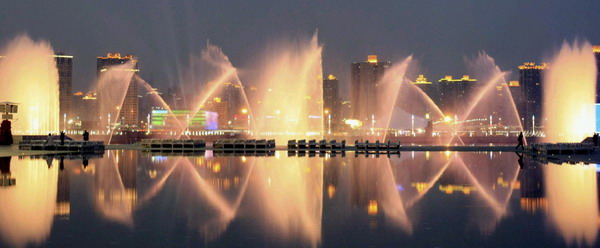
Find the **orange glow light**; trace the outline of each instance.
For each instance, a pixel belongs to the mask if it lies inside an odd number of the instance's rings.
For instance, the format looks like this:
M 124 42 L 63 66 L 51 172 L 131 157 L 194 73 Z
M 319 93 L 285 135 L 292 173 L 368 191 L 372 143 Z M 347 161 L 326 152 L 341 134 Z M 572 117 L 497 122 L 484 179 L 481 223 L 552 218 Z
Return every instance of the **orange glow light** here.
M 368 210 L 368 214 L 371 215 L 376 215 L 378 212 L 378 205 L 376 200 L 371 200 L 369 201 Z

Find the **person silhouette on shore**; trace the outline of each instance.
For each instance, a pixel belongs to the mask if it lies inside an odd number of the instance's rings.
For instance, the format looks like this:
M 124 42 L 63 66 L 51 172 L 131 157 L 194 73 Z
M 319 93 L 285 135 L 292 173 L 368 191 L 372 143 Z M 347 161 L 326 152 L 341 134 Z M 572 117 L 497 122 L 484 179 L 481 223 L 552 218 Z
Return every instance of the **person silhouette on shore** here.
M 50 146 L 54 146 L 54 141 L 52 136 L 50 132 L 47 137 L 46 144 L 46 145 Z
M 83 135 L 83 140 L 85 141 L 89 141 L 89 132 L 86 130 L 84 130 Z
M 524 149 L 523 142 L 524 136 L 523 138 L 523 134 L 521 131 L 518 137 L 518 145 L 514 148 L 517 149 L 520 147 L 523 149 Z
M 65 137 L 65 133 L 66 132 L 62 131 L 60 133 L 60 141 L 61 143 L 59 144 L 64 145 Z
M 594 133 L 593 138 L 593 142 L 594 146 L 598 146 L 598 141 L 599 137 L 598 133 Z

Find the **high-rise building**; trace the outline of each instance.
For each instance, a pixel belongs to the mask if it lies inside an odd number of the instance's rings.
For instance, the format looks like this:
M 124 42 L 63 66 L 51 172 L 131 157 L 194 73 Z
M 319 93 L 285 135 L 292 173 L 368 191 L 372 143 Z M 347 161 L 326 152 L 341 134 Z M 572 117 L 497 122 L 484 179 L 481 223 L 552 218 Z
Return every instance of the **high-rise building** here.
M 55 59 L 59 78 L 59 98 L 60 130 L 66 130 L 67 120 L 72 118 L 72 108 L 71 110 L 72 103 L 72 91 L 73 69 L 73 56 L 67 55 L 62 52 L 58 52 L 54 55 Z
M 385 73 L 386 68 L 390 67 L 391 62 L 387 61 L 378 61 L 377 55 L 369 55 L 367 61 L 359 62 L 353 62 L 351 66 L 351 101 L 353 105 L 353 117 L 361 121 L 367 121 L 373 118 L 378 119 L 379 117 L 377 110 L 381 103 L 380 100 L 380 92 L 379 84 Z
M 549 65 L 546 63 L 538 64 L 531 62 L 527 62 L 522 65 L 518 66 L 519 70 L 519 83 L 521 87 L 523 100 L 520 111 L 521 120 L 524 130 L 534 130 L 535 126 L 542 126 L 542 122 L 543 118 L 542 114 L 543 92 L 542 84 L 543 80 L 543 71 L 547 69 Z
M 82 130 L 90 130 L 97 126 L 99 121 L 96 116 L 96 114 L 98 107 L 97 92 L 88 92 L 84 94 L 83 92 L 75 92 L 72 97 L 74 104 L 74 108 L 72 109 L 74 118 L 73 119 L 75 126 L 74 128 Z
M 415 81 L 411 83 L 417 87 L 430 98 L 434 101 L 436 101 L 438 97 L 435 88 L 435 86 L 429 81 L 427 79 L 424 75 L 419 75 Z M 411 101 L 397 101 L 397 105 L 409 113 L 414 114 L 422 115 L 424 113 L 413 113 L 412 109 L 410 105 L 413 104 Z M 429 109 L 429 106 L 425 106 L 426 108 L 426 113 L 424 114 L 430 113 L 434 110 L 433 109 Z
M 596 99 L 596 103 L 600 103 L 600 46 L 593 46 L 593 52 L 595 56 L 596 60 L 597 70 L 597 76 Z
M 508 89 L 511 95 L 518 113 L 519 115 L 523 112 L 521 111 L 523 108 L 524 104 L 523 93 L 522 88 L 518 80 L 513 80 L 508 83 Z M 498 104 L 502 104 L 504 103 L 500 103 Z
M 418 87 L 426 94 L 432 99 L 436 99 L 434 97 L 434 90 L 432 82 L 426 80 L 428 79 L 423 75 L 419 75 L 417 78 L 412 84 Z
M 326 129 L 331 124 L 331 128 L 335 130 L 340 122 L 340 110 L 339 87 L 339 81 L 334 75 L 330 74 L 328 77 L 323 80 L 323 109 L 325 118 L 325 122 Z M 327 123 L 330 121 L 332 123 Z
M 243 99 L 242 86 L 239 84 L 227 82 L 224 85 L 223 90 L 221 96 L 221 102 L 225 105 L 227 109 L 226 114 L 228 115 L 221 117 L 226 120 L 222 127 L 234 129 L 244 129 L 238 123 L 247 123 L 247 119 L 242 112 L 246 103 L 243 103 Z M 244 128 L 248 125 L 243 125 Z
M 447 116 L 452 116 L 462 114 L 464 114 L 465 110 L 472 104 L 472 93 L 477 91 L 480 86 L 477 81 L 477 79 L 470 78 L 470 75 L 465 75 L 459 79 L 455 79 L 451 76 L 446 76 L 438 81 L 440 92 L 439 91 L 438 105 L 442 112 Z
M 120 109 L 119 115 L 121 120 L 120 119 L 120 124 L 130 128 L 138 126 L 139 103 L 138 90 L 138 86 L 134 76 L 128 87 L 123 104 Z M 121 53 L 108 53 L 106 57 L 97 57 L 97 74 L 99 78 L 102 72 L 103 73 L 111 69 L 112 66 L 125 64 L 129 62 L 135 63 L 134 64 L 133 70 L 136 76 L 139 71 L 138 66 L 138 60 L 131 55 L 121 56 Z

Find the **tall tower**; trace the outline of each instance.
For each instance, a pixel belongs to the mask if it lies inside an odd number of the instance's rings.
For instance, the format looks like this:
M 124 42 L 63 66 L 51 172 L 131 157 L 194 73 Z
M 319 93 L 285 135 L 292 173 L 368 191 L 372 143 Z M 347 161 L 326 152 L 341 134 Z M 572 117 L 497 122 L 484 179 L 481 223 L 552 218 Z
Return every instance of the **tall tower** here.
M 221 100 L 227 111 L 226 116 L 221 117 L 224 121 L 221 127 L 235 129 L 243 129 L 239 123 L 247 123 L 247 119 L 243 118 L 240 114 L 245 105 L 242 98 L 243 90 L 241 85 L 233 83 L 227 82 L 224 85 L 223 90 L 221 94 Z M 240 121 L 238 121 L 239 118 L 243 119 Z
M 325 126 L 327 128 L 329 124 L 328 122 L 331 120 L 331 126 L 333 130 L 339 123 L 339 118 L 340 114 L 339 111 L 340 106 L 339 97 L 339 81 L 334 75 L 330 74 L 328 77 L 323 80 L 323 106 Z M 328 117 L 331 116 L 331 118 Z
M 361 62 L 353 62 L 351 66 L 351 100 L 353 107 L 353 117 L 364 122 L 370 120 L 374 115 L 376 120 L 380 116 L 376 116 L 377 107 L 380 106 L 379 97 L 379 81 L 383 78 L 386 68 L 390 67 L 391 63 L 387 61 L 382 62 L 378 61 L 377 55 L 369 55 L 367 61 Z
M 543 71 L 547 69 L 548 63 L 536 64 L 532 62 L 527 62 L 522 65 L 518 66 L 519 70 L 519 84 L 521 87 L 523 100 L 520 111 L 520 115 L 524 130 L 534 131 L 536 127 L 542 126 L 543 115 L 542 117 L 543 91 L 542 83 L 543 81 Z
M 106 57 L 97 57 L 97 71 L 98 79 L 102 73 L 108 71 L 111 66 L 126 64 L 130 61 L 134 63 L 134 76 L 128 87 L 123 104 L 119 112 L 119 114 L 121 121 L 121 125 L 124 125 L 125 127 L 134 128 L 138 126 L 139 103 L 138 92 L 138 86 L 135 80 L 135 76 L 139 72 L 138 65 L 138 60 L 133 57 L 133 55 L 127 55 L 122 57 L 120 53 L 108 53 Z
M 73 67 L 72 61 L 73 57 L 62 52 L 58 52 L 54 55 L 55 59 L 59 77 L 59 115 L 60 113 L 59 124 L 60 130 L 64 130 L 67 129 L 67 120 L 71 118 L 73 113 L 71 108 L 72 104 L 72 89 Z

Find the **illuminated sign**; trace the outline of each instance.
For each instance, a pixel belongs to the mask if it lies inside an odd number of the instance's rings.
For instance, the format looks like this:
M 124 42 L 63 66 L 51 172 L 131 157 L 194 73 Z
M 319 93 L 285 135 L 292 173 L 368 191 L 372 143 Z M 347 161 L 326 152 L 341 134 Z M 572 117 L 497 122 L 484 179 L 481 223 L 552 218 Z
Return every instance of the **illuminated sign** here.
M 346 119 L 344 122 L 345 124 L 350 126 L 353 129 L 357 129 L 361 127 L 362 127 L 362 122 L 360 120 L 352 119 Z
M 187 126 L 189 130 L 214 130 L 218 129 L 218 115 L 216 112 L 204 111 L 198 111 L 193 117 L 190 110 L 173 110 L 170 112 L 164 109 L 153 109 L 151 113 L 151 128 L 161 130 L 180 130 L 184 127 Z

